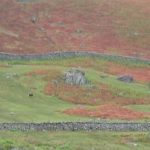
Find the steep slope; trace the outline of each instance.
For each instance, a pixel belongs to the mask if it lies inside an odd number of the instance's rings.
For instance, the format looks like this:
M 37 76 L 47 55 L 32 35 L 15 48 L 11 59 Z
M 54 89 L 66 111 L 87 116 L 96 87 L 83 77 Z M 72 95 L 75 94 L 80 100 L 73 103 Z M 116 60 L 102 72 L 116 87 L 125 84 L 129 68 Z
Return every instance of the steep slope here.
M 136 56 L 146 58 L 150 58 L 150 50 L 149 52 L 150 44 L 149 45 L 150 37 L 150 0 L 144 0 L 141 1 L 137 0 L 68 0 L 57 0 L 53 1 L 47 0 L 0 0 L 0 52 L 23 53 L 45 53 L 51 51 L 70 50 L 78 50 L 97 51 L 101 52 L 119 54 Z

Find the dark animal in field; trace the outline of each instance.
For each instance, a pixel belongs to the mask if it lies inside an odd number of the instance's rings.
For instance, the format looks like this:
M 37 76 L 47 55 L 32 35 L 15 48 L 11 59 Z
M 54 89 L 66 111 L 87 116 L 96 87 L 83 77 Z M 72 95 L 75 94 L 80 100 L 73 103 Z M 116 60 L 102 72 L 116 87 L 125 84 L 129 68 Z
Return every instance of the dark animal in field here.
M 32 97 L 33 95 L 33 93 L 31 91 L 28 95 L 30 96 L 28 97 Z

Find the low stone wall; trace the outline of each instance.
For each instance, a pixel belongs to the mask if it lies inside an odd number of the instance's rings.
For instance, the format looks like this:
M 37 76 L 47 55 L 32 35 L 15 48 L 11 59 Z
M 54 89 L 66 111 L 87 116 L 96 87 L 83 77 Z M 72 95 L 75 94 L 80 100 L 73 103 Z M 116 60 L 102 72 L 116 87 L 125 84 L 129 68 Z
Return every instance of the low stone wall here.
M 81 131 L 79 130 L 90 131 L 100 130 L 109 131 L 143 131 L 145 132 L 150 131 L 150 123 L 109 123 L 91 122 L 60 122 L 56 123 L 0 123 L 0 130 L 13 130 L 30 131 Z
M 114 55 L 102 53 L 95 52 L 81 51 L 58 51 L 56 52 L 50 52 L 46 54 L 20 54 L 22 55 L 17 54 L 13 54 L 0 52 L 0 60 L 34 60 L 39 59 L 37 60 L 48 59 L 65 58 L 77 57 L 81 57 L 85 56 L 90 57 L 96 57 L 108 59 L 115 60 L 117 59 L 123 61 L 140 61 L 144 63 L 146 62 L 150 63 L 150 60 L 146 59 L 142 59 L 137 57 L 124 56 L 120 55 Z

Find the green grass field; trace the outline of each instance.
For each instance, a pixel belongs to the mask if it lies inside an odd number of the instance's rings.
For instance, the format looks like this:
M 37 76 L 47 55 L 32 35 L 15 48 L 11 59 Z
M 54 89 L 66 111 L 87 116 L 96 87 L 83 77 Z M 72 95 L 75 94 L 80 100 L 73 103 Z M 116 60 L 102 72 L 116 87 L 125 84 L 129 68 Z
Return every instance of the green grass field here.
M 133 149 L 140 150 L 149 150 L 150 145 L 149 140 L 150 142 L 150 135 L 149 133 L 123 132 L 104 132 L 100 131 L 96 132 L 26 132 L 6 131 L 0 131 L 0 149 L 3 150 L 17 149 L 18 150 L 111 150 L 129 150 Z
M 130 109 L 139 111 L 143 111 L 145 108 L 149 113 L 149 106 L 150 102 L 148 98 L 150 95 L 150 91 L 149 87 L 147 83 L 136 82 L 128 84 L 121 82 L 117 80 L 117 76 L 107 73 L 107 63 L 115 63 L 111 61 L 102 59 L 102 60 L 86 57 L 88 58 L 74 58 L 58 60 L 34 61 L 29 62 L 1 61 L 0 74 L 0 122 L 27 122 L 62 121 L 75 121 L 88 120 L 93 118 L 87 117 L 82 117 L 74 115 L 68 115 L 63 112 L 64 110 L 74 108 L 80 106 L 80 105 L 85 107 L 94 109 L 97 105 L 93 106 L 88 104 L 77 104 L 67 101 L 59 96 L 54 94 L 50 96 L 44 93 L 44 88 L 47 84 L 47 83 L 51 82 L 57 78 L 57 76 L 63 76 L 64 72 L 72 67 L 76 67 L 81 69 L 85 71 L 87 79 L 93 84 L 96 88 L 102 85 L 106 85 L 111 93 L 116 99 L 120 96 L 123 103 L 127 99 L 133 99 L 135 103 L 131 103 L 132 107 Z M 149 66 L 147 64 L 140 66 L 136 66 L 136 63 L 129 62 L 128 66 L 132 68 L 145 68 L 149 69 Z M 70 96 L 76 95 L 83 97 L 86 102 L 85 93 L 74 93 L 74 91 L 69 91 Z M 33 72 L 41 70 L 47 71 L 46 74 L 37 74 Z M 34 94 L 34 97 L 29 97 L 28 94 L 31 88 Z M 91 102 L 94 97 L 94 93 L 90 92 Z M 138 100 L 139 98 L 145 100 L 142 105 Z M 99 105 L 103 103 L 103 99 L 99 97 Z M 58 92 L 61 92 L 63 86 L 60 85 L 60 88 Z M 128 63 L 122 63 L 123 66 L 127 66 Z M 113 99 L 109 100 L 108 96 L 107 102 L 112 101 L 113 103 Z M 101 76 L 108 76 L 105 78 L 101 78 Z M 62 97 L 66 96 L 67 92 Z M 138 104 L 137 108 L 135 104 Z

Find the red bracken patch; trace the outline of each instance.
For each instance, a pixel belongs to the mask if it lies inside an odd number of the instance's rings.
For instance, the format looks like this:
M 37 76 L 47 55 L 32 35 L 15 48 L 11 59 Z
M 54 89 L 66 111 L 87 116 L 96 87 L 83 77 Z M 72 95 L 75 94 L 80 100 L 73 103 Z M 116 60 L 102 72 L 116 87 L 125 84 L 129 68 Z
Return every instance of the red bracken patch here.
M 27 76 L 40 75 L 47 75 L 49 71 L 47 70 L 43 70 L 39 69 L 41 70 L 35 70 L 30 72 L 26 74 Z
M 6 52 L 24 54 L 35 53 L 46 53 L 50 51 L 67 50 L 73 51 L 75 50 L 84 51 L 82 50 L 110 53 L 114 53 L 118 54 L 127 55 L 137 56 L 145 58 L 150 58 L 149 51 L 149 29 L 147 23 L 149 22 L 143 22 L 143 20 L 148 20 L 150 10 L 148 6 L 150 4 L 149 0 L 120 0 L 116 2 L 112 0 L 106 1 L 88 0 L 84 1 L 82 0 L 78 1 L 72 0 L 68 1 L 68 0 L 43 1 L 33 4 L 29 2 L 27 4 L 19 3 L 15 0 L 1 0 L 1 6 L 5 9 L 0 9 L 0 41 L 1 51 Z M 37 19 L 35 22 L 31 21 L 32 16 Z M 142 18 L 146 18 L 142 20 L 142 25 L 140 22 Z M 127 17 L 129 13 L 130 17 Z
M 139 119 L 150 118 L 150 113 L 138 112 L 125 108 L 121 107 L 123 106 L 110 104 L 106 104 L 104 105 L 99 106 L 95 109 L 79 108 L 69 109 L 64 111 L 64 113 L 71 115 L 85 116 L 90 117 L 95 117 L 114 119 L 119 119 L 132 120 Z
M 109 103 L 114 104 L 126 105 L 135 104 L 149 104 L 149 102 L 148 98 L 137 99 L 133 98 L 128 98 L 117 95 L 113 95 L 108 86 L 104 85 L 101 84 L 100 87 L 96 87 L 93 89 L 88 89 L 83 87 L 67 85 L 63 84 L 57 85 L 57 86 L 51 83 L 49 83 L 45 86 L 44 90 L 44 94 L 45 93 L 48 95 L 56 95 L 61 99 L 65 101 L 71 102 L 75 104 L 81 104 L 96 105 Z

